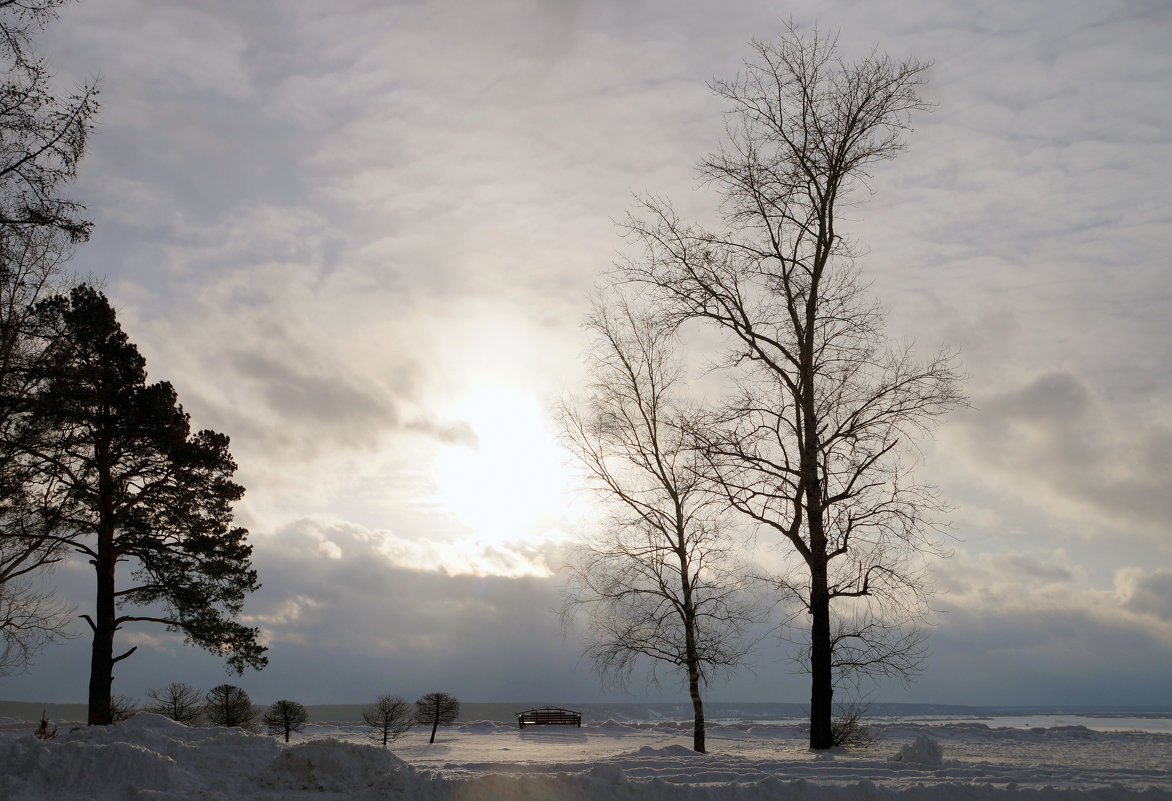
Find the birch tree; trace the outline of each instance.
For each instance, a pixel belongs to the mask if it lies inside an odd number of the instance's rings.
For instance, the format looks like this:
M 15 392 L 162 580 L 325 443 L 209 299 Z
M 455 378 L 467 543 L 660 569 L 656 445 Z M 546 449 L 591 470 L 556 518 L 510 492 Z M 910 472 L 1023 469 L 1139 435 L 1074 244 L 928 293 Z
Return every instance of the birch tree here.
M 604 680 L 626 680 L 638 664 L 649 661 L 654 679 L 657 665 L 682 672 L 694 713 L 694 751 L 706 751 L 702 690 L 715 673 L 739 666 L 750 649 L 746 632 L 755 615 L 738 562 L 731 555 L 732 542 L 720 500 L 707 485 L 689 427 L 691 413 L 681 396 L 683 373 L 674 355 L 675 327 L 661 315 L 631 305 L 614 292 L 597 303 L 586 327 L 597 339 L 588 359 L 591 382 L 582 402 L 568 401 L 560 407 L 564 442 L 577 459 L 607 516 L 597 532 L 585 538 L 569 559 L 563 618 L 569 624 L 580 610 L 586 614 L 585 653 Z

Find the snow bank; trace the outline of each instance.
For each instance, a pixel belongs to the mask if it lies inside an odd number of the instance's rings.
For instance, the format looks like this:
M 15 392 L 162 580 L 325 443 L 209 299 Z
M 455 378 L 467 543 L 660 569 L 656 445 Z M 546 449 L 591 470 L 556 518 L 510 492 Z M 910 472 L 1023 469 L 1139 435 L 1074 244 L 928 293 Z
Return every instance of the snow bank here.
M 898 754 L 893 757 L 891 761 L 927 765 L 942 765 L 943 749 L 939 742 L 930 736 L 922 734 L 917 736 L 913 743 L 903 745 Z
M 429 729 L 414 729 L 395 743 L 394 752 L 362 742 L 368 731 L 360 725 L 315 725 L 312 737 L 292 744 L 235 729 L 189 728 L 153 715 L 141 714 L 118 726 L 66 729 L 56 739 L 38 740 L 32 734 L 35 723 L 0 730 L 0 800 L 13 801 L 442 801 L 557 799 L 561 801 L 928 801 L 1172 801 L 1172 735 L 1075 731 L 1069 728 L 1037 732 L 970 727 L 900 726 L 897 731 L 915 738 L 890 759 L 888 747 L 811 753 L 797 726 L 728 726 L 726 737 L 709 732 L 705 755 L 690 750 L 691 733 L 666 727 L 635 728 L 612 721 L 574 731 L 574 736 L 527 736 L 530 732 L 484 722 L 468 723 L 450 730 L 442 743 L 428 744 Z M 943 748 L 934 735 L 947 739 L 950 759 L 942 761 Z
M 319 740 L 293 745 L 283 750 L 267 764 L 260 778 L 260 784 L 267 788 L 310 790 L 318 792 L 353 792 L 382 784 L 406 766 L 404 762 L 385 749 L 334 740 Z

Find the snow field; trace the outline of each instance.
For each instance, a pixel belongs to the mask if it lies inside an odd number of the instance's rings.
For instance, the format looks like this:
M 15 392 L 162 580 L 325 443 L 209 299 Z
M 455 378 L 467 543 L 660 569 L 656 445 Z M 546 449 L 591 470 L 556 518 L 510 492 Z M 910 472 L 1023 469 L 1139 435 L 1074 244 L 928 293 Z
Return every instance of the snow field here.
M 276 738 L 220 728 L 191 728 L 144 712 L 117 726 L 71 729 L 60 721 L 58 738 L 38 741 L 32 733 L 36 723 L 0 718 L 0 801 L 321 801 L 403 799 L 430 801 L 521 801 L 527 799 L 690 801 L 855 801 L 883 799 L 982 801 L 986 799 L 1172 801 L 1172 734 L 1094 732 L 1078 726 L 1028 730 L 991 728 L 980 724 L 938 725 L 899 724 L 882 728 L 880 743 L 865 749 L 814 754 L 806 746 L 803 732 L 795 725 L 717 725 L 708 730 L 709 754 L 692 752 L 690 730 L 676 725 L 625 725 L 613 721 L 581 727 L 515 728 L 481 720 L 440 730 L 436 743 L 427 744 L 429 730 L 415 729 L 387 750 L 366 744 L 364 727 L 352 724 L 312 724 L 288 747 Z

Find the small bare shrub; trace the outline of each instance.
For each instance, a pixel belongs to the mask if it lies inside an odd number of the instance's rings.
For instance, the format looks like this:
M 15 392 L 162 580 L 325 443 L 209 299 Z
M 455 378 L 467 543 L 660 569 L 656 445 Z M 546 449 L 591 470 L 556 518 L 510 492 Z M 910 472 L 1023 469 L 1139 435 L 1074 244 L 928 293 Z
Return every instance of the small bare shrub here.
M 875 743 L 878 738 L 872 731 L 867 721 L 869 719 L 870 705 L 864 701 L 853 700 L 838 706 L 836 712 L 831 721 L 831 729 L 833 740 L 833 745 L 839 747 L 867 747 Z
M 111 722 L 116 723 L 123 722 L 136 714 L 139 710 L 136 700 L 124 695 L 121 695 L 111 698 Z
M 34 733 L 35 736 L 40 739 L 49 739 L 57 737 L 57 726 L 53 727 L 52 732 L 48 728 L 49 724 L 44 710 L 43 709 L 40 725 Z

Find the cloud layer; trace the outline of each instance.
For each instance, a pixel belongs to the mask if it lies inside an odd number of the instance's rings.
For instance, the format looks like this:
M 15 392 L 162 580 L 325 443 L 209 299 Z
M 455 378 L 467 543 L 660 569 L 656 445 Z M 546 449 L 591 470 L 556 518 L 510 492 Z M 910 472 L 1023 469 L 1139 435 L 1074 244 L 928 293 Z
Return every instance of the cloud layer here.
M 665 193 L 685 215 L 711 220 L 716 208 L 692 168 L 721 136 L 720 109 L 704 82 L 736 71 L 750 37 L 771 38 L 785 22 L 768 3 L 597 3 L 389 4 L 371 1 L 188 4 L 176 0 L 89 0 L 65 9 L 40 42 L 64 83 L 102 76 L 104 113 L 76 190 L 98 224 L 73 267 L 103 277 L 128 333 L 146 355 L 152 378 L 173 380 L 196 425 L 228 432 L 247 492 L 239 517 L 252 531 L 263 588 L 246 609 L 274 648 L 264 686 L 310 703 L 446 688 L 472 701 L 556 693 L 592 698 L 599 690 L 556 624 L 558 550 L 589 522 L 561 481 L 546 409 L 580 378 L 581 320 L 593 282 L 623 246 L 613 226 L 637 191 Z M 949 421 L 925 450 L 924 472 L 955 502 L 956 556 L 936 568 L 940 614 L 929 671 L 908 697 L 945 702 L 1172 702 L 1162 677 L 1169 660 L 1172 449 L 1172 218 L 1171 12 L 1162 4 L 1037 3 L 979 7 L 964 3 L 860 3 L 844 0 L 787 7 L 796 22 L 838 31 L 848 57 L 879 48 L 933 60 L 928 91 L 938 108 L 918 121 L 907 152 L 874 175 L 875 197 L 854 210 L 850 232 L 868 252 L 861 265 L 889 311 L 893 337 L 960 346 L 975 408 Z M 135 693 L 177 678 L 212 684 L 220 668 L 165 636 L 139 632 L 140 653 L 120 666 L 120 691 Z M 4 693 L 74 701 L 84 693 L 84 642 L 47 652 L 37 674 L 6 681 Z M 780 649 L 765 645 L 754 672 L 735 676 L 724 697 L 795 700 L 805 695 Z M 56 574 L 80 604 L 90 596 L 84 569 Z

